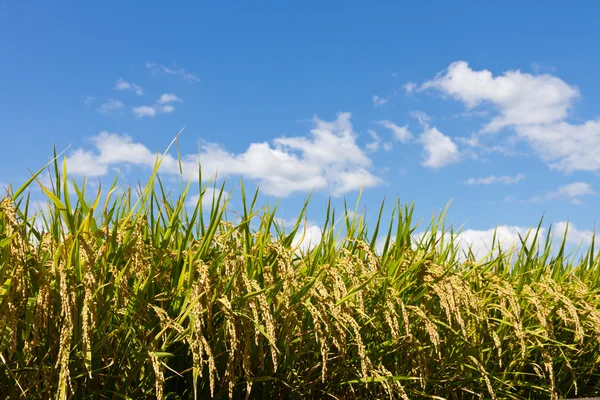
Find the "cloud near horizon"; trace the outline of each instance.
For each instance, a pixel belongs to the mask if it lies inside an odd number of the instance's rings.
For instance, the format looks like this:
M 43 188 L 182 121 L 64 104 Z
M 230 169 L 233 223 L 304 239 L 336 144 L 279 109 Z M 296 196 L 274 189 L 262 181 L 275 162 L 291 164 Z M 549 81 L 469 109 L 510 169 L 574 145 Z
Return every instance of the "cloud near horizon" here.
M 202 143 L 199 154 L 182 155 L 182 164 L 184 175 L 197 179 L 198 162 L 201 162 L 204 176 L 215 176 L 218 171 L 219 176 L 236 175 L 258 182 L 265 194 L 285 197 L 295 193 L 308 192 L 314 189 L 327 191 L 336 197 L 349 192 L 378 185 L 383 181 L 372 172 L 372 161 L 356 143 L 357 135 L 353 130 L 350 120 L 351 113 L 339 113 L 334 121 L 326 121 L 313 117 L 313 127 L 308 136 L 280 137 L 273 140 L 272 144 L 267 142 L 251 143 L 245 152 L 238 154 L 230 153 L 216 144 Z M 125 165 L 152 168 L 155 164 L 158 154 L 150 150 L 142 144 L 134 141 L 130 136 L 107 132 L 102 132 L 89 140 L 96 149 L 92 150 L 77 149 L 68 156 L 70 174 L 102 177 L 114 169 Z M 160 169 L 161 173 L 180 175 L 178 161 L 168 153 L 163 159 Z

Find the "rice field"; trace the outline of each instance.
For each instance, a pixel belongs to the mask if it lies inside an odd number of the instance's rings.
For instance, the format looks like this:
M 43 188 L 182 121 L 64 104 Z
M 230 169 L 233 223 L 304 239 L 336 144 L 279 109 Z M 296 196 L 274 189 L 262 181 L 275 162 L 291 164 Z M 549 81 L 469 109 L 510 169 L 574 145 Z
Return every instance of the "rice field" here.
M 166 193 L 156 169 L 146 186 L 95 188 L 68 180 L 66 167 L 55 161 L 50 166 L 53 178 L 48 182 L 40 179 L 44 167 L 22 186 L 3 195 L 0 206 L 0 397 L 9 399 L 86 398 L 156 399 L 253 398 L 363 398 L 418 399 L 509 398 L 514 399 L 579 397 L 600 395 L 600 259 L 593 245 L 577 259 L 566 254 L 564 241 L 552 248 L 550 236 L 533 231 L 520 248 L 495 251 L 482 259 L 460 253 L 453 234 L 445 228 L 443 212 L 420 230 L 428 233 L 417 238 L 412 206 L 394 203 L 390 224 L 383 225 L 384 204 L 375 219 L 367 222 L 365 214 L 326 207 L 321 241 L 305 252 L 298 248 L 306 206 L 298 211 L 297 225 L 285 230 L 278 223 L 276 206 L 257 205 L 258 192 L 247 194 L 241 185 L 241 209 L 237 215 L 227 210 L 229 194 L 217 187 L 211 208 L 186 206 L 192 184 L 184 183 L 180 194 Z M 45 213 L 37 213 L 29 193 L 41 189 L 48 202 Z M 198 184 L 202 194 L 212 183 Z

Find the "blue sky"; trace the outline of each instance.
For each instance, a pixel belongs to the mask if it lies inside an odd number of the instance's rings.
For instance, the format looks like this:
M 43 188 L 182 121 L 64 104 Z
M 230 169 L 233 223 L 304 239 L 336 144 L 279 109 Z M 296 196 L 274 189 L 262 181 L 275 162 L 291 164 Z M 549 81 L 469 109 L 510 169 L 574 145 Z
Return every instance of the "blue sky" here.
M 436 2 L 424 3 L 384 2 L 370 4 L 355 2 L 176 2 L 107 1 L 99 3 L 68 1 L 44 2 L 5 0 L 0 1 L 0 184 L 19 183 L 51 158 L 52 148 L 66 149 L 72 176 L 107 180 L 120 168 L 122 181 L 134 184 L 148 174 L 154 152 L 164 150 L 183 126 L 180 144 L 190 174 L 199 153 L 208 172 L 217 170 L 233 184 L 241 177 L 252 187 L 259 183 L 264 190 L 261 200 L 274 203 L 281 198 L 281 218 L 294 219 L 304 198 L 316 188 L 308 215 L 315 227 L 321 222 L 329 195 L 339 208 L 345 197 L 353 204 L 361 185 L 367 214 L 377 211 L 382 198 L 416 202 L 416 216 L 427 218 L 452 200 L 448 221 L 468 228 L 473 241 L 482 242 L 494 226 L 503 226 L 508 239 L 537 223 L 543 214 L 548 224 L 574 223 L 572 243 L 588 240 L 600 216 L 598 200 L 600 161 L 600 55 L 596 50 L 599 31 L 600 4 L 594 1 L 566 2 Z M 161 174 L 176 187 L 176 167 L 167 163 Z

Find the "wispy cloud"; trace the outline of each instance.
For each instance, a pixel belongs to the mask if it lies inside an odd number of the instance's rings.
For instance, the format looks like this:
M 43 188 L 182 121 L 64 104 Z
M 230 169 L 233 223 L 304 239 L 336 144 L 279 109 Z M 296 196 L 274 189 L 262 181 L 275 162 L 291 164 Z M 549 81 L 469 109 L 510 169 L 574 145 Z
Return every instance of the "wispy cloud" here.
M 488 185 L 492 184 L 501 183 L 507 185 L 514 184 L 522 181 L 526 178 L 524 174 L 519 173 L 513 177 L 514 176 L 501 176 L 491 175 L 487 177 L 483 178 L 470 178 L 462 183 L 469 185 Z
M 583 182 L 575 182 L 560 187 L 555 191 L 547 194 L 545 197 L 548 199 L 566 199 L 570 200 L 572 204 L 576 204 L 577 205 L 581 204 L 580 197 L 591 195 L 595 195 L 596 193 L 591 184 Z
M 374 95 L 372 99 L 373 103 L 375 106 L 379 106 L 384 105 L 388 103 L 392 96 L 381 97 L 377 95 Z
M 368 143 L 366 146 L 367 150 L 374 152 L 378 150 L 381 140 L 379 136 L 377 135 L 376 131 L 370 129 L 367 131 L 373 140 L 373 141 Z
M 425 128 L 429 128 L 429 123 L 432 119 L 432 117 L 422 111 L 414 111 L 414 110 L 409 113 L 412 118 L 416 119 L 421 126 Z
M 545 201 L 558 200 L 565 200 L 570 201 L 571 204 L 578 205 L 582 204 L 581 198 L 587 196 L 593 196 L 597 192 L 593 189 L 592 185 L 584 182 L 572 182 L 574 183 L 567 184 L 560 187 L 556 190 L 542 195 L 536 195 L 524 200 L 519 200 L 519 196 L 513 195 L 505 196 L 504 203 L 517 202 L 525 204 L 530 203 L 537 203 Z
M 200 78 L 194 74 L 186 72 L 183 68 L 170 68 L 165 66 L 161 64 L 146 62 L 146 66 L 152 73 L 160 72 L 179 77 L 189 82 L 199 82 Z
M 107 115 L 109 115 L 113 112 L 120 109 L 124 108 L 124 104 L 119 100 L 114 100 L 116 99 L 109 98 L 106 102 L 99 107 L 99 111 Z
M 132 108 L 132 112 L 137 118 L 148 117 L 153 117 L 160 113 L 168 113 L 173 112 L 176 108 L 170 103 L 180 102 L 184 101 L 178 97 L 174 94 L 170 93 L 165 93 L 152 105 L 139 106 Z
M 418 86 L 416 83 L 412 82 L 407 82 L 402 86 L 405 91 L 406 94 L 409 95 L 413 93 L 418 87 Z
M 412 133 L 408 129 L 408 125 L 400 126 L 388 120 L 382 120 L 375 122 L 378 124 L 392 131 L 394 135 L 395 140 L 399 141 L 403 143 L 409 142 L 413 137 Z
M 182 102 L 183 100 L 179 98 L 174 94 L 170 93 L 166 93 L 161 95 L 157 102 L 160 104 L 165 104 L 175 102 Z
M 117 90 L 123 91 L 127 90 L 131 90 L 133 91 L 139 96 L 143 95 L 143 91 L 142 87 L 134 83 L 129 82 L 122 79 L 118 79 L 116 82 L 114 89 Z
M 553 66 L 533 62 L 535 63 L 531 63 L 531 67 L 534 73 L 538 74 L 545 73 L 553 73 L 557 72 L 557 67 Z
M 150 117 L 154 117 L 157 113 L 157 107 L 153 106 L 140 106 L 132 108 L 132 111 L 136 117 L 140 118 L 146 116 Z
M 86 107 L 91 105 L 92 103 L 96 101 L 96 97 L 90 96 L 85 96 L 84 99 L 84 104 Z

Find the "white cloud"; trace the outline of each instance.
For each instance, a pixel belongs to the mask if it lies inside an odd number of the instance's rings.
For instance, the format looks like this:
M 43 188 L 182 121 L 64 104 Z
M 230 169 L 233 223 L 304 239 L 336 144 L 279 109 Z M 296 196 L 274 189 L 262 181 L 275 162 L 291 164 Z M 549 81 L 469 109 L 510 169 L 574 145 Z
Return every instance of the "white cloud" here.
M 292 247 L 298 246 L 300 251 L 305 252 L 312 249 L 318 245 L 322 237 L 322 231 L 321 227 L 314 223 L 306 220 L 303 220 L 300 225 L 292 242 Z M 294 227 L 297 221 L 289 219 L 276 218 L 277 224 L 287 232 L 291 231 Z
M 300 227 L 292 243 L 292 246 L 299 246 L 300 250 L 305 252 L 310 250 L 319 244 L 321 240 L 322 236 L 322 229 L 317 225 L 308 222 Z
M 575 182 L 559 187 L 556 191 L 547 193 L 544 195 L 537 195 L 532 197 L 527 201 L 521 201 L 524 203 L 534 203 L 556 199 L 563 200 L 568 200 L 573 204 L 577 205 L 581 204 L 580 197 L 593 195 L 597 194 L 590 184 L 583 182 Z M 514 196 L 508 196 L 510 197 L 504 201 L 514 201 L 518 198 Z
M 182 102 L 183 100 L 179 98 L 174 94 L 170 93 L 163 93 L 157 102 L 160 104 L 165 104 L 175 102 Z
M 391 96 L 383 97 L 377 96 L 379 95 L 374 95 L 372 99 L 373 100 L 373 104 L 377 106 L 386 105 L 384 104 L 388 103 L 391 98 Z
M 494 132 L 504 127 L 537 124 L 547 124 L 560 121 L 567 117 L 568 111 L 574 101 L 579 95 L 577 88 L 569 85 L 560 79 L 550 75 L 533 75 L 519 71 L 506 71 L 503 75 L 494 77 L 491 72 L 487 70 L 475 71 L 469 67 L 468 62 L 459 61 L 451 64 L 444 73 L 438 74 L 435 78 L 420 85 L 418 90 L 436 89 L 463 102 L 470 109 L 484 103 L 488 103 L 494 106 L 500 114 L 491 120 L 483 129 L 484 132 Z
M 114 89 L 117 90 L 130 90 L 135 91 L 136 95 L 141 96 L 143 93 L 143 89 L 138 85 L 137 84 L 128 82 L 122 79 L 118 79 L 116 82 Z
M 554 66 L 547 65 L 538 63 L 531 63 L 531 67 L 534 72 L 534 73 L 538 74 L 546 72 L 551 73 L 555 73 L 558 69 Z
M 198 160 L 202 162 L 203 176 L 214 176 L 218 170 L 221 175 L 236 175 L 256 181 L 260 184 L 263 193 L 271 195 L 284 196 L 299 192 L 306 192 L 315 189 L 327 190 L 334 195 L 341 195 L 364 187 L 368 188 L 379 184 L 382 180 L 371 172 L 372 162 L 363 152 L 356 143 L 356 135 L 352 128 L 349 113 L 339 113 L 336 119 L 330 122 L 314 117 L 310 136 L 276 138 L 272 145 L 266 142 L 258 143 L 251 143 L 246 151 L 239 154 L 232 154 L 214 144 L 201 145 L 199 154 L 183 155 L 181 161 L 185 176 L 197 177 Z M 103 132 L 91 140 L 97 151 L 76 150 L 69 157 L 70 172 L 77 175 L 100 176 L 108 173 L 109 167 L 124 164 L 152 167 L 157 155 L 140 143 L 135 143 L 131 137 Z M 178 161 L 168 154 L 161 165 L 161 173 L 179 174 Z
M 107 115 L 110 115 L 113 111 L 118 110 L 124 108 L 124 104 L 121 101 L 110 98 L 109 100 L 100 106 L 99 111 Z
M 564 121 L 552 124 L 519 126 L 516 130 L 520 137 L 528 141 L 531 147 L 544 161 L 548 162 L 551 168 L 567 173 L 579 170 L 596 172 L 600 171 L 600 119 L 588 121 L 578 125 L 571 124 Z
M 546 198 L 550 199 L 559 198 L 568 199 L 574 204 L 581 204 L 581 200 L 579 198 L 583 196 L 596 194 L 593 188 L 590 184 L 583 182 L 575 182 L 559 187 L 557 191 L 546 194 Z
M 380 120 L 382 121 L 377 121 L 377 125 L 378 124 L 392 131 L 395 139 L 403 143 L 410 141 L 413 137 L 412 133 L 408 129 L 408 125 L 403 126 L 399 126 L 396 124 L 388 120 Z
M 576 183 L 571 183 L 560 187 L 557 191 L 552 194 L 552 196 L 559 197 L 564 196 L 572 198 L 587 195 L 595 194 L 595 192 L 590 184 L 583 182 L 574 182 Z
M 590 245 L 592 240 L 594 236 L 594 231 L 590 230 L 580 230 L 572 223 L 565 221 L 560 221 L 562 222 L 555 223 L 553 227 L 554 234 L 553 237 L 555 242 L 560 242 L 564 237 L 565 231 L 567 231 L 567 237 L 566 242 L 567 244 L 578 245 L 582 244 L 585 245 Z
M 68 169 L 70 174 L 77 175 L 84 175 L 89 177 L 104 176 L 108 171 L 108 166 L 97 161 L 95 155 L 81 149 L 76 149 L 68 158 Z
M 519 249 L 521 242 L 519 236 L 524 239 L 528 235 L 526 243 L 531 246 L 536 231 L 529 228 L 514 226 L 501 225 L 494 229 L 482 230 L 478 230 L 468 229 L 463 231 L 456 236 L 457 243 L 462 251 L 468 253 L 469 247 L 478 260 L 494 250 L 494 254 L 498 254 L 496 250 L 499 245 L 502 250 L 507 251 L 511 249 Z M 543 239 L 545 230 L 543 227 L 540 231 L 540 238 Z M 492 249 L 492 245 L 495 234 L 496 240 Z
M 174 94 L 165 93 L 158 99 L 154 105 L 148 106 L 142 106 L 134 107 L 132 110 L 135 116 L 139 118 L 147 116 L 152 117 L 156 116 L 159 112 L 165 113 L 169 113 L 173 112 L 176 108 L 170 103 L 179 102 L 183 102 L 183 100 L 179 98 Z
M 521 238 L 531 249 L 537 228 L 528 228 L 521 226 L 502 225 L 495 228 L 484 230 L 467 229 L 455 235 L 455 242 L 464 254 L 468 254 L 469 247 L 478 261 L 489 254 L 498 255 L 498 246 L 505 252 L 510 250 L 519 251 L 521 247 Z M 577 245 L 581 243 L 590 244 L 593 231 L 579 230 L 573 224 L 569 224 L 569 228 L 567 236 L 567 244 Z M 565 232 L 566 222 L 558 222 L 552 226 L 552 245 L 555 249 L 561 242 Z M 536 247 L 542 248 L 545 240 L 547 228 L 540 228 Z M 416 235 L 417 240 L 423 235 Z M 463 253 L 459 257 L 463 260 Z
M 483 178 L 471 178 L 464 182 L 463 183 L 470 185 L 486 185 L 498 183 L 502 183 L 507 185 L 512 184 L 518 183 L 526 178 L 524 174 L 518 173 L 514 177 L 508 176 L 497 176 L 493 175 Z
M 463 102 L 469 112 L 475 112 L 474 108 L 482 104 L 490 104 L 498 113 L 482 128 L 481 133 L 494 132 L 504 127 L 513 127 L 516 135 L 513 139 L 525 141 L 537 155 L 553 169 L 566 173 L 577 171 L 600 172 L 600 118 L 595 119 L 576 124 L 567 122 L 569 111 L 573 104 L 580 96 L 579 89 L 554 76 L 547 74 L 534 75 L 518 71 L 507 71 L 495 77 L 489 70 L 472 70 L 464 60 L 452 63 L 443 73 L 419 86 L 416 90 L 424 90 L 433 89 Z M 500 145 L 490 149 L 514 156 L 515 152 Z
M 90 139 L 96 149 L 95 152 L 77 149 L 68 156 L 68 170 L 70 174 L 77 175 L 85 175 L 89 177 L 97 177 L 106 175 L 112 166 L 118 167 L 122 164 L 126 164 L 141 165 L 149 167 L 153 166 L 156 159 L 156 155 L 143 145 L 139 143 L 135 143 L 131 137 L 104 131 Z
M 421 164 L 426 167 L 438 168 L 455 163 L 461 160 L 461 155 L 457 146 L 450 137 L 445 135 L 435 127 L 429 127 L 429 121 L 432 119 L 426 114 L 419 111 L 412 111 L 411 116 L 417 119 L 424 129 L 417 141 L 423 145 L 425 153 L 425 159 Z M 412 133 L 408 130 L 408 125 L 403 126 L 399 126 L 392 122 L 387 120 L 376 121 L 380 125 L 391 130 L 394 134 L 395 139 L 404 143 L 411 141 L 413 137 Z M 391 149 L 391 143 L 387 143 L 383 145 L 385 150 Z
M 427 128 L 429 127 L 429 123 L 432 119 L 429 115 L 424 112 L 420 111 L 410 111 L 410 115 L 417 120 L 422 127 Z
M 461 156 L 456 145 L 451 138 L 445 135 L 436 128 L 434 127 L 425 130 L 421 135 L 418 141 L 423 144 L 426 155 L 425 159 L 422 163 L 423 166 L 434 168 L 440 168 L 444 166 L 456 163 L 461 160 Z
M 153 106 L 139 106 L 133 108 L 132 111 L 136 117 L 140 118 L 145 116 L 154 117 L 157 113 L 157 108 Z
M 409 95 L 413 93 L 418 87 L 418 86 L 416 83 L 412 82 L 408 82 L 402 86 L 404 88 L 407 95 Z
M 513 225 L 501 225 L 495 228 L 479 230 L 475 229 L 466 229 L 454 235 L 454 240 L 460 251 L 459 259 L 464 260 L 464 256 L 471 249 L 476 260 L 480 261 L 489 254 L 498 255 L 498 246 L 504 252 L 521 250 L 521 239 L 531 248 L 535 235 L 537 227 L 528 227 Z M 566 243 L 570 245 L 590 245 L 594 232 L 590 230 L 580 230 L 573 223 L 568 223 L 568 229 Z M 565 220 L 552 225 L 551 245 L 555 250 L 562 242 L 567 224 Z M 542 249 L 546 238 L 547 228 L 541 227 L 538 234 L 537 248 Z M 420 232 L 413 235 L 413 240 L 417 243 L 430 233 Z M 384 243 L 384 237 L 377 239 L 377 253 L 382 254 Z M 448 240 L 449 232 L 445 236 Z M 393 242 L 396 237 L 392 237 Z
M 182 68 L 170 68 L 160 64 L 154 63 L 146 62 L 146 66 L 150 71 L 154 73 L 159 72 L 163 72 L 170 75 L 177 76 L 187 81 L 192 82 L 199 82 L 200 78 L 193 74 L 187 72 Z
M 464 260 L 464 256 L 471 249 L 476 260 L 480 261 L 485 256 L 492 252 L 493 256 L 498 254 L 498 247 L 506 252 L 512 249 L 517 251 L 520 247 L 521 241 L 519 235 L 529 245 L 533 244 L 533 240 L 535 233 L 535 229 L 518 226 L 502 225 L 495 228 L 484 230 L 469 229 L 463 230 L 460 233 L 454 234 L 454 241 L 460 251 L 458 255 L 460 260 Z M 430 232 L 419 232 L 412 235 L 413 245 L 424 239 L 426 240 Z M 385 237 L 377 239 L 377 250 L 380 255 L 383 250 Z M 539 238 L 544 239 L 545 228 L 541 228 Z M 450 239 L 449 233 L 445 233 L 446 241 Z M 391 237 L 391 242 L 395 241 L 395 237 Z M 443 234 L 438 231 L 438 235 Z
M 368 143 L 366 146 L 367 150 L 374 152 L 378 150 L 381 140 L 377 134 L 374 130 L 369 129 L 368 131 L 367 131 L 373 140 L 373 141 Z
M 90 96 L 85 96 L 84 99 L 84 105 L 86 106 L 90 106 L 95 100 L 96 102 L 96 97 Z

